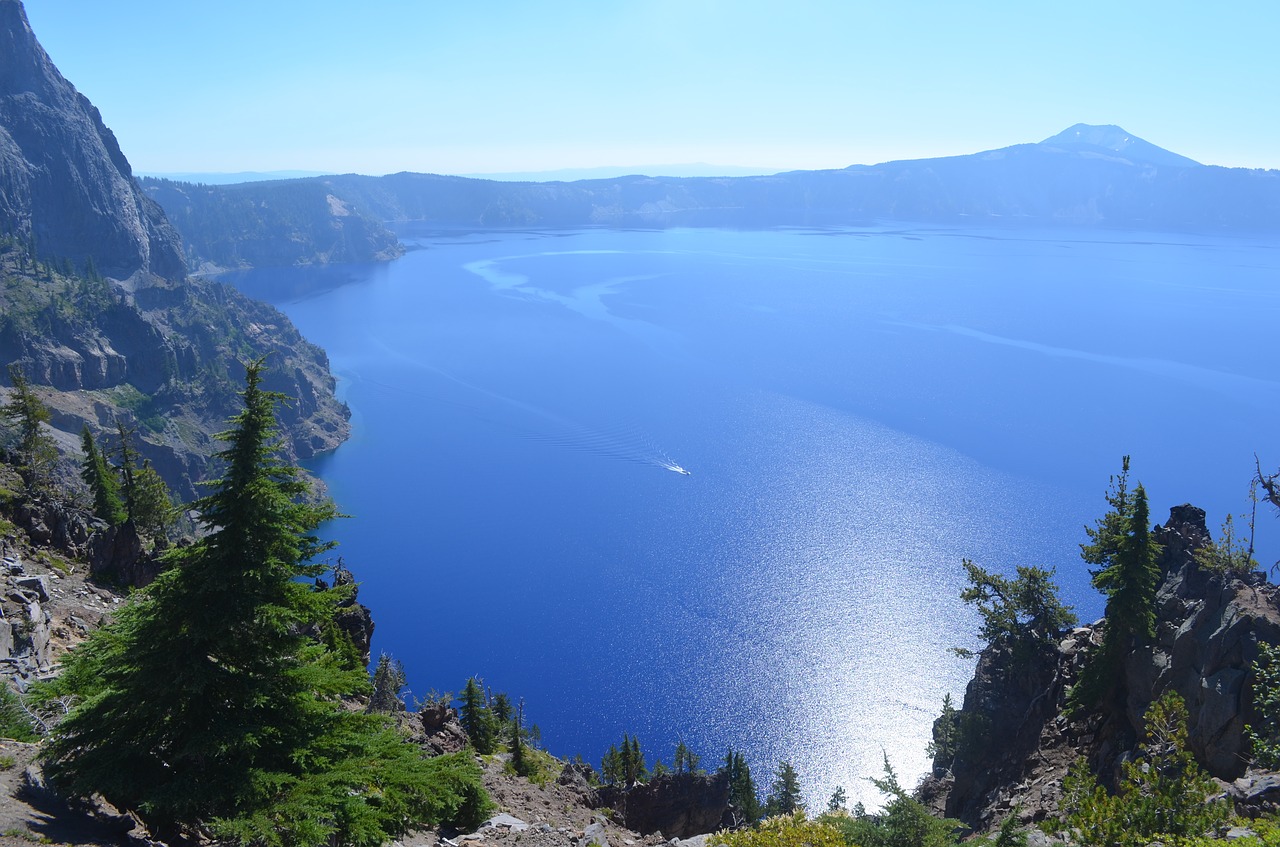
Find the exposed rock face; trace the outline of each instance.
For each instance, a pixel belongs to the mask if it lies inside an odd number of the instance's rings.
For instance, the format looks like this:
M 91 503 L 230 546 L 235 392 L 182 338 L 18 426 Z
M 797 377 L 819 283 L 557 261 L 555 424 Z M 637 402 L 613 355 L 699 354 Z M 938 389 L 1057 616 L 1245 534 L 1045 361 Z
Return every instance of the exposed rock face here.
M 53 427 L 75 437 L 86 424 L 95 434 L 112 429 L 117 416 L 137 430 L 138 448 L 183 500 L 198 496 L 194 483 L 215 473 L 207 462 L 219 446 L 212 437 L 237 410 L 245 360 L 268 359 L 264 387 L 292 398 L 278 411 L 288 460 L 306 459 L 340 444 L 348 436 L 348 410 L 333 397 L 334 384 L 324 353 L 304 340 L 284 315 L 221 284 L 187 278 L 178 237 L 158 207 L 134 183 L 130 166 L 96 109 L 60 75 L 34 37 L 19 0 L 0 0 L 0 267 L 0 381 L 6 381 L 3 366 L 16 362 L 53 412 Z
M 103 525 L 91 536 L 88 556 L 90 573 L 95 579 L 119 586 L 139 588 L 150 584 L 160 574 L 161 564 L 152 556 L 147 554 L 132 522 L 113 527 Z
M 63 78 L 34 37 L 19 0 L 0 0 L 0 231 L 35 239 L 41 255 L 71 258 L 79 267 L 91 256 L 101 272 L 124 279 L 141 270 L 174 280 L 183 276 L 186 270 L 178 236 L 158 207 L 134 183 L 131 168 L 96 108 Z
M 1249 676 L 1259 642 L 1280 643 L 1280 587 L 1268 584 L 1261 573 L 1240 576 L 1206 571 L 1193 556 L 1209 539 L 1203 510 L 1187 505 L 1172 508 L 1169 522 L 1152 533 L 1163 547 L 1160 563 L 1163 577 L 1157 596 L 1157 636 L 1153 644 L 1133 650 L 1124 661 L 1128 699 L 1121 709 L 1069 718 L 1064 712 L 1067 692 L 1084 666 L 1088 649 L 1101 641 L 1096 625 L 1074 629 L 1043 662 L 1018 667 L 1006 654 L 990 649 L 982 653 L 959 715 L 961 737 L 972 731 L 971 744 L 962 743 L 953 761 L 935 760 L 935 774 L 923 783 L 920 794 L 935 810 L 982 830 L 996 825 L 1017 806 L 1026 820 L 1040 820 L 1056 808 L 1061 796 L 1061 779 L 1076 756 L 1085 755 L 1097 773 L 1115 780 L 1121 760 L 1136 748 L 1142 729 L 1142 718 L 1151 702 L 1170 689 L 1185 699 L 1189 715 L 1189 744 L 1198 761 L 1215 777 L 1229 782 L 1242 776 L 1246 767 L 1244 726 L 1258 719 L 1250 697 Z M 1271 788 L 1242 783 L 1237 794 L 1271 798 Z
M 715 831 L 726 825 L 729 811 L 729 785 L 727 773 L 703 774 L 663 774 L 647 783 L 629 787 L 605 786 L 597 789 L 593 802 L 596 808 L 608 807 L 615 810 L 627 828 L 645 834 L 660 832 L 667 836 L 682 839 Z
M 295 180 L 225 186 L 198 185 L 144 177 L 140 184 L 143 191 L 164 208 L 166 215 L 180 233 L 193 266 L 212 265 L 224 268 L 284 266 L 376 261 L 394 258 L 405 252 L 402 243 L 382 222 L 353 208 L 316 180 Z
M 39 545 L 54 547 L 71 556 L 78 556 L 87 549 L 93 529 L 91 516 L 80 510 L 71 508 L 61 502 L 43 499 L 21 502 L 15 510 L 14 517 L 16 523 L 25 529 L 31 541 Z
M 339 604 L 335 612 L 335 621 L 341 631 L 348 636 L 361 656 L 363 665 L 368 666 L 371 658 L 371 644 L 374 628 L 374 623 L 370 609 L 358 602 L 358 588 L 350 571 L 339 565 L 335 572 L 335 586 L 352 586 L 351 594 Z
M 0 600 L 0 675 L 11 679 L 20 689 L 50 672 L 54 659 L 51 640 L 51 617 L 48 610 L 51 597 L 47 576 L 29 576 L 19 554 L 0 541 L 0 586 L 5 591 Z
M 455 709 L 447 703 L 440 702 L 425 704 L 419 713 L 419 720 L 425 737 L 421 742 L 424 747 L 436 755 L 458 752 L 466 748 L 469 742 Z

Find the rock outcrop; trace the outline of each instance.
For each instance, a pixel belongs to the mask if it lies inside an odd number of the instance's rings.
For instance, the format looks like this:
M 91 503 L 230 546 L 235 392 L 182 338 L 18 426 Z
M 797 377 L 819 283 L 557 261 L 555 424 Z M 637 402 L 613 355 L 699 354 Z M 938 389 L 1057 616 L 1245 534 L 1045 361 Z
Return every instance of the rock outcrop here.
M 1056 651 L 1030 662 L 1017 662 L 1006 652 L 990 648 L 982 652 L 957 719 L 959 746 L 953 759 L 938 758 L 919 792 L 937 813 L 956 818 L 977 829 L 990 829 L 1016 808 L 1026 821 L 1041 820 L 1058 809 L 1062 777 L 1076 757 L 1085 756 L 1097 773 L 1114 782 L 1121 762 L 1134 751 L 1141 736 L 1143 716 L 1151 703 L 1168 690 L 1176 691 L 1185 700 L 1189 715 L 1189 745 L 1197 760 L 1212 776 L 1227 782 L 1245 777 L 1245 726 L 1258 720 L 1250 695 L 1249 679 L 1260 642 L 1280 643 L 1280 587 L 1267 583 L 1262 573 L 1236 574 L 1206 570 L 1194 556 L 1210 539 L 1202 509 L 1187 505 L 1172 508 L 1167 524 L 1154 528 L 1153 537 L 1163 546 L 1160 561 L 1162 580 L 1157 596 L 1157 636 L 1152 644 L 1133 650 L 1124 661 L 1127 702 L 1115 709 L 1071 716 L 1066 710 L 1067 693 L 1084 666 L 1089 649 L 1101 642 L 1097 624 L 1078 628 L 1064 636 Z M 1245 778 L 1236 793 L 1272 803 L 1280 793 Z
M 129 164 L 97 109 L 62 77 L 32 33 L 19 0 L 0 0 L 0 231 L 35 241 L 41 256 L 67 257 L 80 266 L 91 257 L 101 272 L 124 279 L 140 271 L 175 280 L 185 275 L 186 267 L 178 236 L 157 205 L 136 186 Z
M 218 268 L 271 267 L 380 261 L 402 255 L 405 250 L 396 235 L 379 220 L 356 209 L 333 194 L 323 183 L 311 180 L 289 180 L 225 186 L 198 185 L 146 177 L 139 182 L 143 192 L 160 204 L 181 236 L 192 265 Z
M 237 409 L 245 360 L 267 359 L 265 386 L 292 399 L 279 413 L 288 459 L 296 461 L 336 447 L 348 436 L 348 409 L 334 398 L 334 383 L 324 353 L 304 340 L 283 314 L 215 282 L 187 278 L 179 238 L 158 207 L 134 183 L 130 166 L 97 110 L 62 77 L 34 37 L 19 0 L 0 0 L 0 282 L 0 381 L 5 381 L 4 365 L 17 364 L 53 412 L 53 424 L 75 454 L 75 438 L 85 425 L 96 434 L 111 429 L 117 417 L 136 429 L 137 447 L 183 500 L 197 497 L 196 481 L 210 477 L 209 458 L 219 448 L 213 437 Z
M 729 782 L 727 772 L 719 772 L 712 774 L 696 773 L 666 774 L 653 778 L 647 783 L 630 786 L 604 786 L 596 790 L 592 803 L 596 808 L 611 808 L 626 828 L 645 834 L 660 832 L 665 836 L 683 839 L 715 831 L 730 825 Z

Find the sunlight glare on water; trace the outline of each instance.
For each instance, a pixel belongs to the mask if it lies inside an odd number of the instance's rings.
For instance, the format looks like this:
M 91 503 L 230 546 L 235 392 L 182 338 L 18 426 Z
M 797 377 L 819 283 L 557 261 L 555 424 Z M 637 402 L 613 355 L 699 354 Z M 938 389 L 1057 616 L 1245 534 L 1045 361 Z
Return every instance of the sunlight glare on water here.
M 588 231 L 405 235 L 415 249 L 390 264 L 322 273 L 308 296 L 305 270 L 252 273 L 238 283 L 278 292 L 299 329 L 327 350 L 355 414 L 354 438 L 315 466 L 350 519 L 333 528 L 377 621 L 375 645 L 405 662 L 414 691 L 458 690 L 471 674 L 524 700 L 549 750 L 594 761 L 625 733 L 640 737 L 651 764 L 683 739 L 713 768 L 729 746 L 744 751 L 762 788 L 783 757 L 797 767 L 810 808 L 822 808 L 837 784 L 873 808 L 880 800 L 864 777 L 878 776 L 886 753 L 907 785 L 925 771 L 930 724 L 947 692 L 959 703 L 972 668 L 949 649 L 975 646 L 976 615 L 959 602 L 963 557 L 1006 574 L 1022 563 L 1057 568 L 1065 599 L 1090 621 L 1102 606 L 1077 555 L 1084 527 L 1106 507 L 1101 495 L 1126 452 L 1153 499 L 1153 517 L 1188 499 L 1208 509 L 1211 528 L 1242 506 L 1255 450 L 1267 454 L 1280 393 L 1251 341 L 1274 327 L 1277 249 L 1223 239 L 1202 245 L 1094 234 L 1071 239 L 1031 232 L 851 231 Z

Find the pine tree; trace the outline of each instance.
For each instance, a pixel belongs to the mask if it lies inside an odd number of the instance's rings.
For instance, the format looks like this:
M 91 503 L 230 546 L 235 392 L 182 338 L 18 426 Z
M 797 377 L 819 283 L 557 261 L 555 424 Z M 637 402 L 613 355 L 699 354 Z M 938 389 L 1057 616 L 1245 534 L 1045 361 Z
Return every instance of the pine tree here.
M 797 773 L 792 765 L 784 759 L 779 764 L 764 807 L 764 816 L 769 817 L 804 812 Z
M 401 690 L 405 687 L 407 680 L 402 663 L 382 652 L 373 677 L 373 689 L 368 708 L 372 712 L 392 713 L 404 709 L 404 703 L 401 697 Z
M 0 415 L 16 434 L 16 448 L 18 459 L 18 470 L 28 494 L 34 494 L 45 486 L 57 457 L 56 449 L 52 440 L 41 428 L 51 420 L 51 412 L 34 392 L 20 366 L 15 363 L 8 366 L 11 387 L 8 401 L 0 410 Z
M 521 710 L 517 710 L 514 714 L 509 725 L 511 733 L 511 762 L 514 772 L 519 776 L 529 778 L 535 771 L 534 764 L 527 755 L 523 738 L 522 719 Z
M 116 417 L 116 423 L 117 435 L 119 443 L 117 452 L 118 466 L 121 476 L 121 488 L 125 503 L 128 520 L 135 520 L 136 498 L 136 491 L 135 472 L 139 457 L 132 445 L 132 435 L 133 431 L 126 426 L 122 419 Z
M 500 692 L 493 695 L 489 707 L 494 721 L 501 726 L 505 726 L 511 722 L 515 716 L 513 710 L 510 698 L 506 693 Z
M 169 568 L 101 630 L 67 657 L 59 685 L 85 698 L 60 725 L 48 748 L 47 774 L 66 792 L 78 796 L 100 794 L 171 835 L 196 825 L 210 826 L 216 835 L 244 842 L 375 844 L 419 821 L 480 816 L 488 807 L 475 764 L 458 757 L 426 760 L 376 716 L 352 713 L 339 698 L 368 692 L 368 676 L 304 633 L 321 630 L 350 588 L 320 589 L 313 581 L 326 568 L 310 560 L 329 547 L 314 532 L 336 513 L 331 504 L 308 505 L 299 501 L 307 489 L 294 468 L 276 459 L 275 394 L 260 389 L 261 362 L 248 365 L 243 409 L 223 435 L 225 475 L 197 505 L 208 534 L 195 544 L 168 553 Z
M 1116 507 L 1129 510 L 1117 519 L 1110 513 L 1099 522 L 1098 549 L 1106 553 L 1098 558 L 1103 567 L 1094 573 L 1092 584 L 1107 596 L 1102 643 L 1083 671 L 1071 698 L 1075 706 L 1094 706 L 1109 698 L 1117 702 L 1124 698 L 1122 662 L 1125 654 L 1136 644 L 1147 643 L 1155 636 L 1155 598 L 1158 587 L 1159 571 L 1157 560 L 1159 547 L 1150 536 L 1148 500 L 1144 488 L 1139 484 L 1130 496 L 1124 489 L 1122 474 L 1118 498 L 1108 498 Z M 1129 468 L 1126 456 L 1125 471 Z
M 169 488 L 149 460 L 144 460 L 142 466 L 134 471 L 133 496 L 132 500 L 133 520 L 137 529 L 154 543 L 162 547 L 167 544 L 168 537 L 175 524 L 177 514 Z
M 735 753 L 731 748 L 727 753 L 725 763 L 722 769 L 728 776 L 730 796 L 730 805 L 736 807 L 742 815 L 744 824 L 755 824 L 760 818 L 761 812 L 755 784 L 751 775 L 749 766 L 741 752 Z
M 1097 520 L 1094 527 L 1084 527 L 1090 543 L 1081 544 L 1081 556 L 1086 563 L 1096 566 L 1097 570 L 1090 570 L 1094 576 L 1111 565 L 1113 557 L 1118 553 L 1121 540 L 1127 532 L 1129 516 L 1133 507 L 1133 496 L 1128 489 L 1128 477 L 1130 469 L 1130 457 L 1126 454 L 1122 459 L 1122 469 L 1119 475 L 1110 477 L 1108 490 L 1104 496 L 1110 508 L 1102 517 Z
M 675 749 L 674 760 L 674 767 L 675 773 L 680 774 L 692 771 L 692 768 L 688 767 L 687 758 L 690 754 L 689 749 L 685 744 L 682 739 L 678 739 L 677 745 Z
M 622 752 L 612 743 L 602 758 L 601 774 L 606 784 L 617 784 L 625 781 L 625 772 L 622 760 Z
M 91 491 L 94 501 L 94 514 L 112 526 L 117 526 L 125 522 L 127 515 L 120 493 L 114 470 L 109 465 L 104 455 L 98 449 L 90 430 L 85 426 L 82 431 L 82 447 L 85 457 L 82 467 L 81 475 Z
M 1221 789 L 1198 764 L 1189 748 L 1186 704 L 1176 692 L 1168 691 L 1150 705 L 1144 717 L 1145 732 L 1139 759 L 1124 762 L 1119 787 L 1113 794 L 1101 786 L 1082 756 L 1071 768 L 1063 783 L 1063 828 L 1071 830 L 1073 839 L 1085 847 L 1141 847 L 1153 843 L 1177 844 L 1214 843 L 1206 834 L 1222 828 L 1230 814 L 1230 802 L 1219 796 Z
M 630 738 L 629 751 L 626 758 L 626 780 L 628 784 L 635 784 L 643 781 L 648 777 L 648 772 L 643 754 L 639 745 L 638 736 Z M 624 735 L 624 745 L 628 744 Z
M 462 704 L 460 711 L 460 719 L 474 749 L 482 755 L 490 755 L 496 751 L 496 740 L 492 717 L 482 685 L 474 676 L 467 681 L 461 696 Z
M 177 511 L 174 506 L 172 496 L 167 486 L 148 460 L 144 460 L 139 464 L 140 454 L 133 445 L 134 431 L 117 418 L 116 423 L 118 446 L 119 471 L 121 476 L 121 489 L 128 518 L 140 532 L 157 544 L 164 545 L 176 521 Z

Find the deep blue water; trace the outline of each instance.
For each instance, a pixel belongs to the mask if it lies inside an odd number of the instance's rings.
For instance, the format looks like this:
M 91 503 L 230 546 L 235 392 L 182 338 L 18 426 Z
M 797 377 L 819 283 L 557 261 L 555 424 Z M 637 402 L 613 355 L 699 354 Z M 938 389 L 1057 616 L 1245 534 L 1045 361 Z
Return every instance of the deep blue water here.
M 1280 319 L 1278 242 L 1129 233 L 917 229 L 404 232 L 410 253 L 387 265 L 248 273 L 235 284 L 282 306 L 306 336 L 326 348 L 354 414 L 354 438 L 316 466 L 349 518 L 333 530 L 377 620 L 375 647 L 404 661 L 415 691 L 457 690 L 472 673 L 524 700 L 551 751 L 594 760 L 626 731 L 668 762 L 680 736 L 713 765 L 729 745 L 745 750 L 761 785 L 783 756 L 798 767 L 811 804 L 821 804 L 838 783 L 871 805 L 883 749 L 906 778 L 924 771 L 929 725 L 947 691 L 959 700 L 972 668 L 947 648 L 974 645 L 975 616 L 958 601 L 964 556 L 1005 571 L 1020 563 L 1056 566 L 1065 594 L 1087 621 L 1102 611 L 1077 554 L 1084 527 L 1105 510 L 1103 492 L 1125 453 L 1151 496 L 1155 520 L 1186 500 L 1205 506 L 1215 530 L 1226 510 L 1243 511 L 1255 450 L 1274 469 L 1280 398 L 1270 340 Z M 1260 553 L 1267 563 L 1280 556 L 1275 520 L 1260 519 Z

